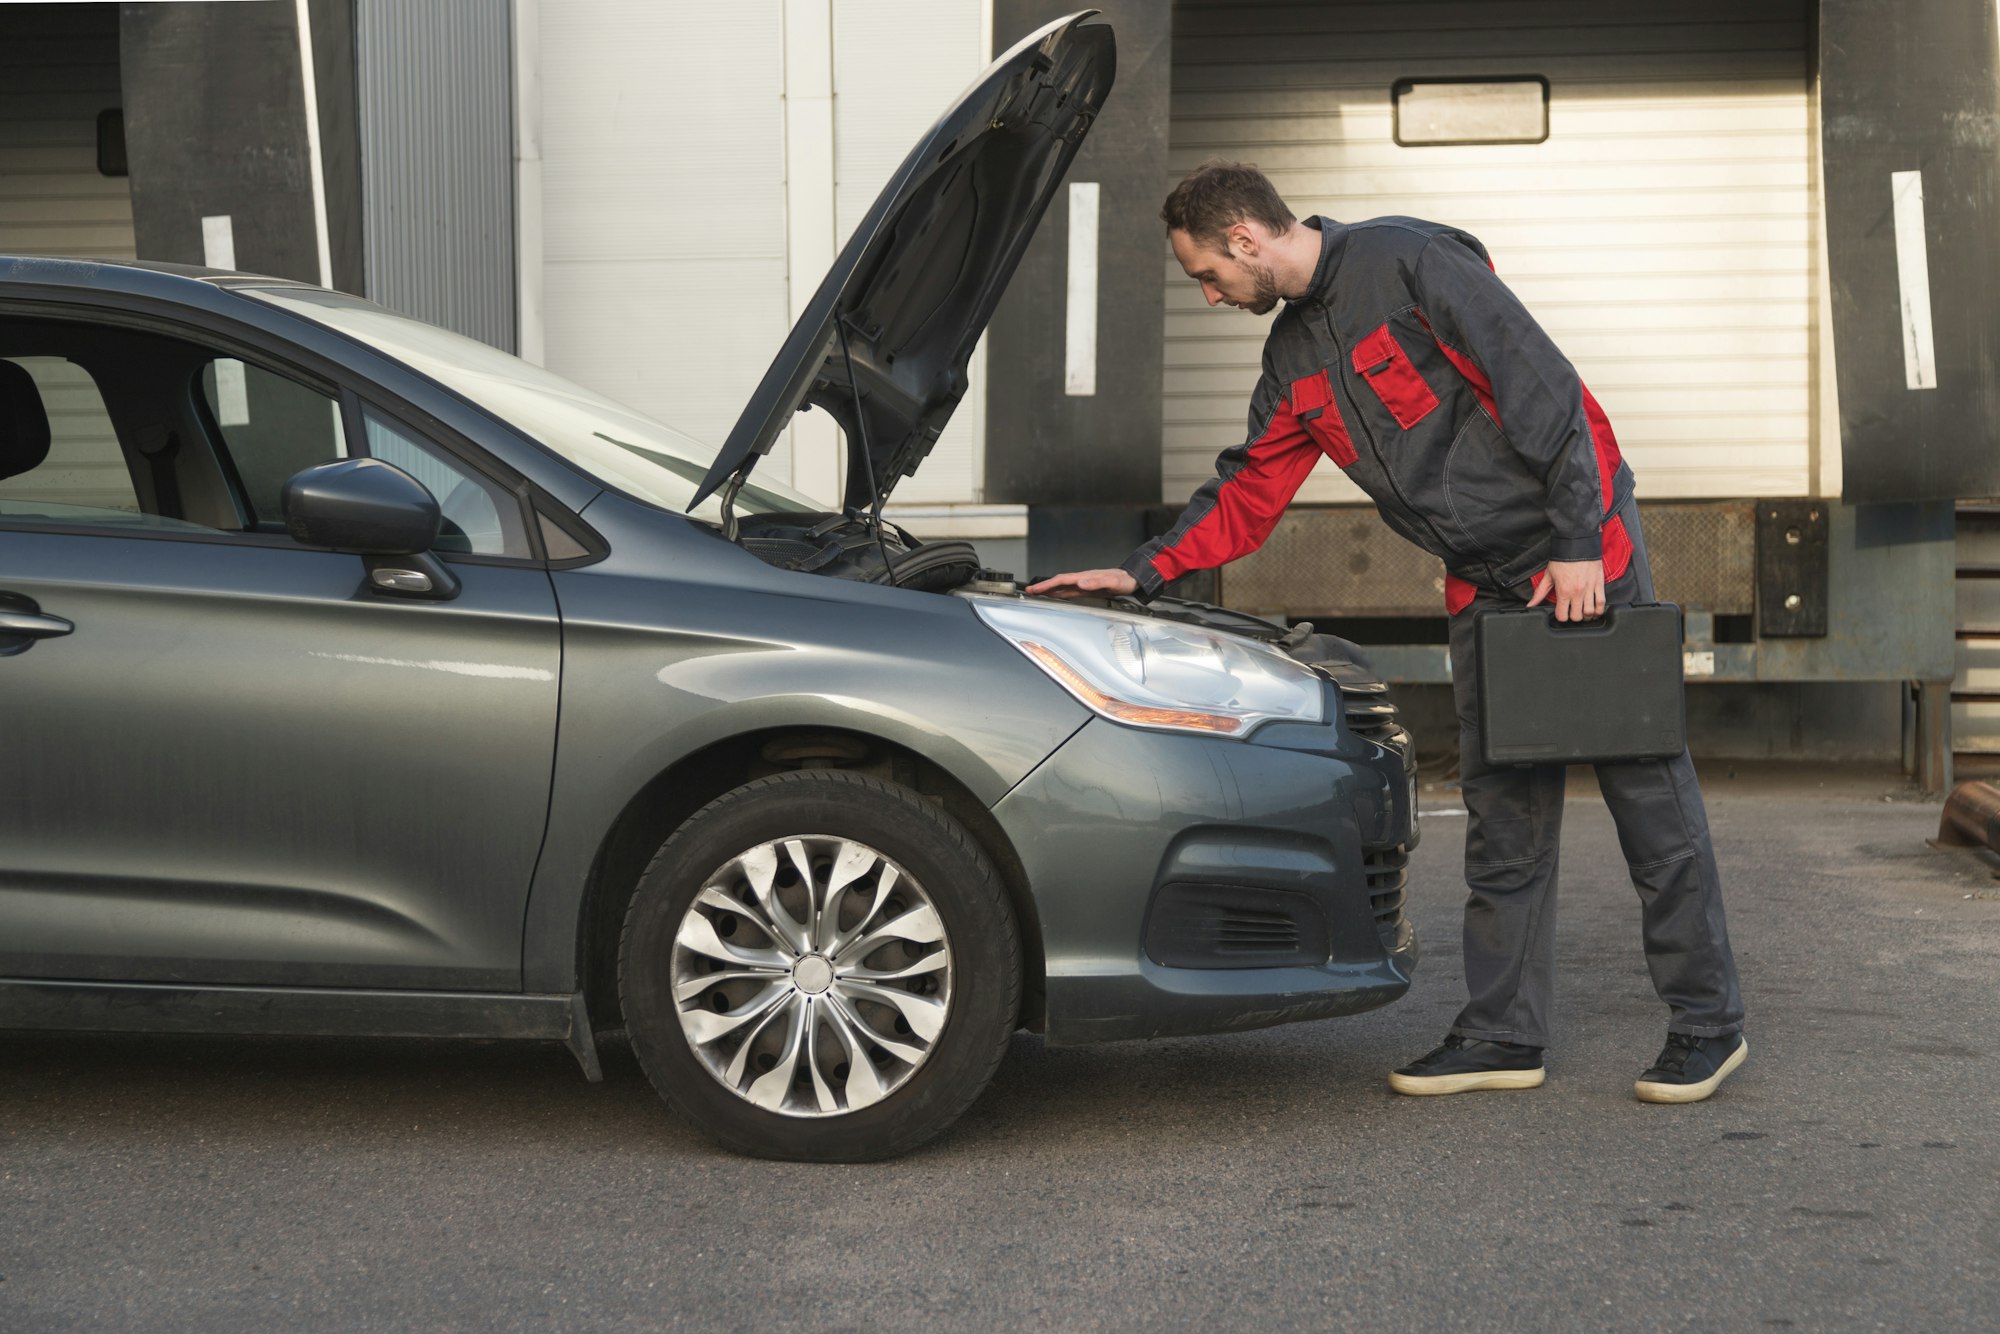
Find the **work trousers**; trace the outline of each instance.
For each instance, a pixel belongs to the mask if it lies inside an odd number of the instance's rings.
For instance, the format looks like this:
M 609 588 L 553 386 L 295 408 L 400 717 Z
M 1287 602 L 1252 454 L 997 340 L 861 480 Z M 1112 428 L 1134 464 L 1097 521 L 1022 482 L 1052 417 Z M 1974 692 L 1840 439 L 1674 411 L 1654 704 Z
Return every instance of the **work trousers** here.
M 1483 610 L 1520 608 L 1521 598 L 1480 590 L 1474 602 L 1450 621 L 1450 652 L 1460 736 L 1462 792 L 1468 815 L 1465 872 L 1469 890 L 1463 929 L 1464 963 L 1469 999 L 1450 1031 L 1464 1038 L 1548 1046 L 1554 983 L 1555 909 L 1566 772 L 1563 765 L 1489 766 L 1482 761 L 1479 748 L 1474 619 Z M 1697 778 L 1686 750 L 1675 759 L 1596 764 L 1596 776 L 1642 905 L 1644 949 L 1654 988 L 1670 1010 L 1669 1031 L 1706 1038 L 1740 1031 L 1744 1011 L 1725 923 L 1721 886 Z M 1636 504 L 1628 501 L 1619 511 L 1634 547 L 1629 569 L 1606 588 L 1608 606 L 1655 600 Z

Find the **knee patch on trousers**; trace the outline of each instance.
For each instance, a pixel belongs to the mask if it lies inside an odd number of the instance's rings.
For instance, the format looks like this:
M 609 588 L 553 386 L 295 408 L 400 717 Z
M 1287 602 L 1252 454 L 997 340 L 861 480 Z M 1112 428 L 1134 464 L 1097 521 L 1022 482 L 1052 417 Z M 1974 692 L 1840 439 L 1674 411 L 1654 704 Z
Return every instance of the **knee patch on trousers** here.
M 1476 862 L 1469 860 L 1465 863 L 1465 877 L 1469 887 L 1490 894 L 1509 894 L 1528 890 L 1543 878 L 1541 861 L 1538 857 L 1521 861 L 1498 863 Z
M 1506 818 L 1483 818 L 1470 821 L 1467 832 L 1465 859 L 1468 868 L 1475 865 L 1499 867 L 1538 862 L 1544 851 L 1537 822 L 1530 814 Z

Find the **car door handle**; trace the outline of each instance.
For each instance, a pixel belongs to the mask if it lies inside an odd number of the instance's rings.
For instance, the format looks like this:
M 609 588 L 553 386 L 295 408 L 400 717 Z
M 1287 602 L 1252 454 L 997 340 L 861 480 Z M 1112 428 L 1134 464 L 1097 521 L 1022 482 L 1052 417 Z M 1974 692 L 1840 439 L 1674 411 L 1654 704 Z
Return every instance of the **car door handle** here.
M 75 628 L 72 622 L 60 617 L 0 608 L 0 636 L 19 636 L 34 639 L 50 638 L 71 634 Z

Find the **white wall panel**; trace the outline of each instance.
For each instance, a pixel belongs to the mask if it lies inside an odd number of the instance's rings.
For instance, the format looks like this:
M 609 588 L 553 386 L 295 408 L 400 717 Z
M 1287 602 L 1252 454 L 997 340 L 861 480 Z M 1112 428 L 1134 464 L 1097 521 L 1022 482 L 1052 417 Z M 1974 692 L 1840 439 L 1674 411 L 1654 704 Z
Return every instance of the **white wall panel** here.
M 1805 7 L 1803 0 L 1692 0 L 1669 7 L 1635 0 L 1407 0 L 1391 5 L 1339 0 L 1251 5 L 1182 0 L 1177 9 L 1170 181 L 1211 155 L 1259 163 L 1297 211 L 1348 220 L 1403 213 L 1466 227 L 1490 246 L 1497 268 L 1569 354 L 1606 409 L 1647 499 L 1807 494 L 1813 421 L 1812 329 L 1816 320 Z M 1215 452 L 1240 438 L 1268 319 L 1206 306 L 1168 255 L 1163 498 L 1177 504 L 1210 475 Z M 1399 148 L 1391 137 L 1390 86 L 1401 77 L 1539 74 L 1551 80 L 1550 139 L 1539 145 Z M 1309 479 L 1301 500 L 1336 503 L 1364 499 L 1330 463 Z
M 681 0 L 547 0 L 539 6 L 546 355 L 549 366 L 715 444 L 725 436 L 789 330 L 788 292 L 816 290 L 824 272 L 789 273 L 787 210 L 825 208 L 819 200 L 787 201 L 783 0 L 745 0 L 724 7 Z M 949 0 L 924 6 L 920 21 L 897 0 L 832 0 L 834 145 L 832 217 L 841 244 L 916 139 L 983 66 L 985 48 L 979 0 Z M 977 500 L 984 408 L 976 358 L 971 390 L 925 467 L 896 490 L 899 503 Z M 788 443 L 783 439 L 765 465 L 778 480 L 790 477 Z
M 540 5 L 541 108 L 546 356 L 549 367 L 718 445 L 768 366 L 786 332 L 781 6 L 777 0 L 740 0 L 725 7 L 685 0 L 566 0 Z
M 987 61 L 981 6 L 974 0 L 927 3 L 919 13 L 905 0 L 833 0 L 837 221 L 843 245 L 919 137 L 972 81 Z M 894 497 L 899 504 L 978 501 L 982 482 L 985 408 L 982 343 L 970 365 L 968 392 L 919 473 L 898 484 Z

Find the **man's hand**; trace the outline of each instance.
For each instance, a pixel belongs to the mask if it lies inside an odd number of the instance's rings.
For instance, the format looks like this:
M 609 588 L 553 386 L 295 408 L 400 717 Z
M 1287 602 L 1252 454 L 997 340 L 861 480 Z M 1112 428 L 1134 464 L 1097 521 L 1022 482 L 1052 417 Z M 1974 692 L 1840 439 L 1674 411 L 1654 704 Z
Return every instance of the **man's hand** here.
M 1135 594 L 1138 590 L 1137 581 L 1123 569 L 1096 569 L 1061 574 L 1045 579 L 1027 588 L 1029 594 L 1047 593 L 1060 598 L 1070 598 L 1087 595 L 1117 596 Z
M 1574 562 L 1550 561 L 1546 570 L 1547 575 L 1528 604 L 1530 608 L 1550 600 L 1555 608 L 1557 621 L 1578 621 L 1602 616 L 1606 608 L 1604 571 L 1602 560 Z

